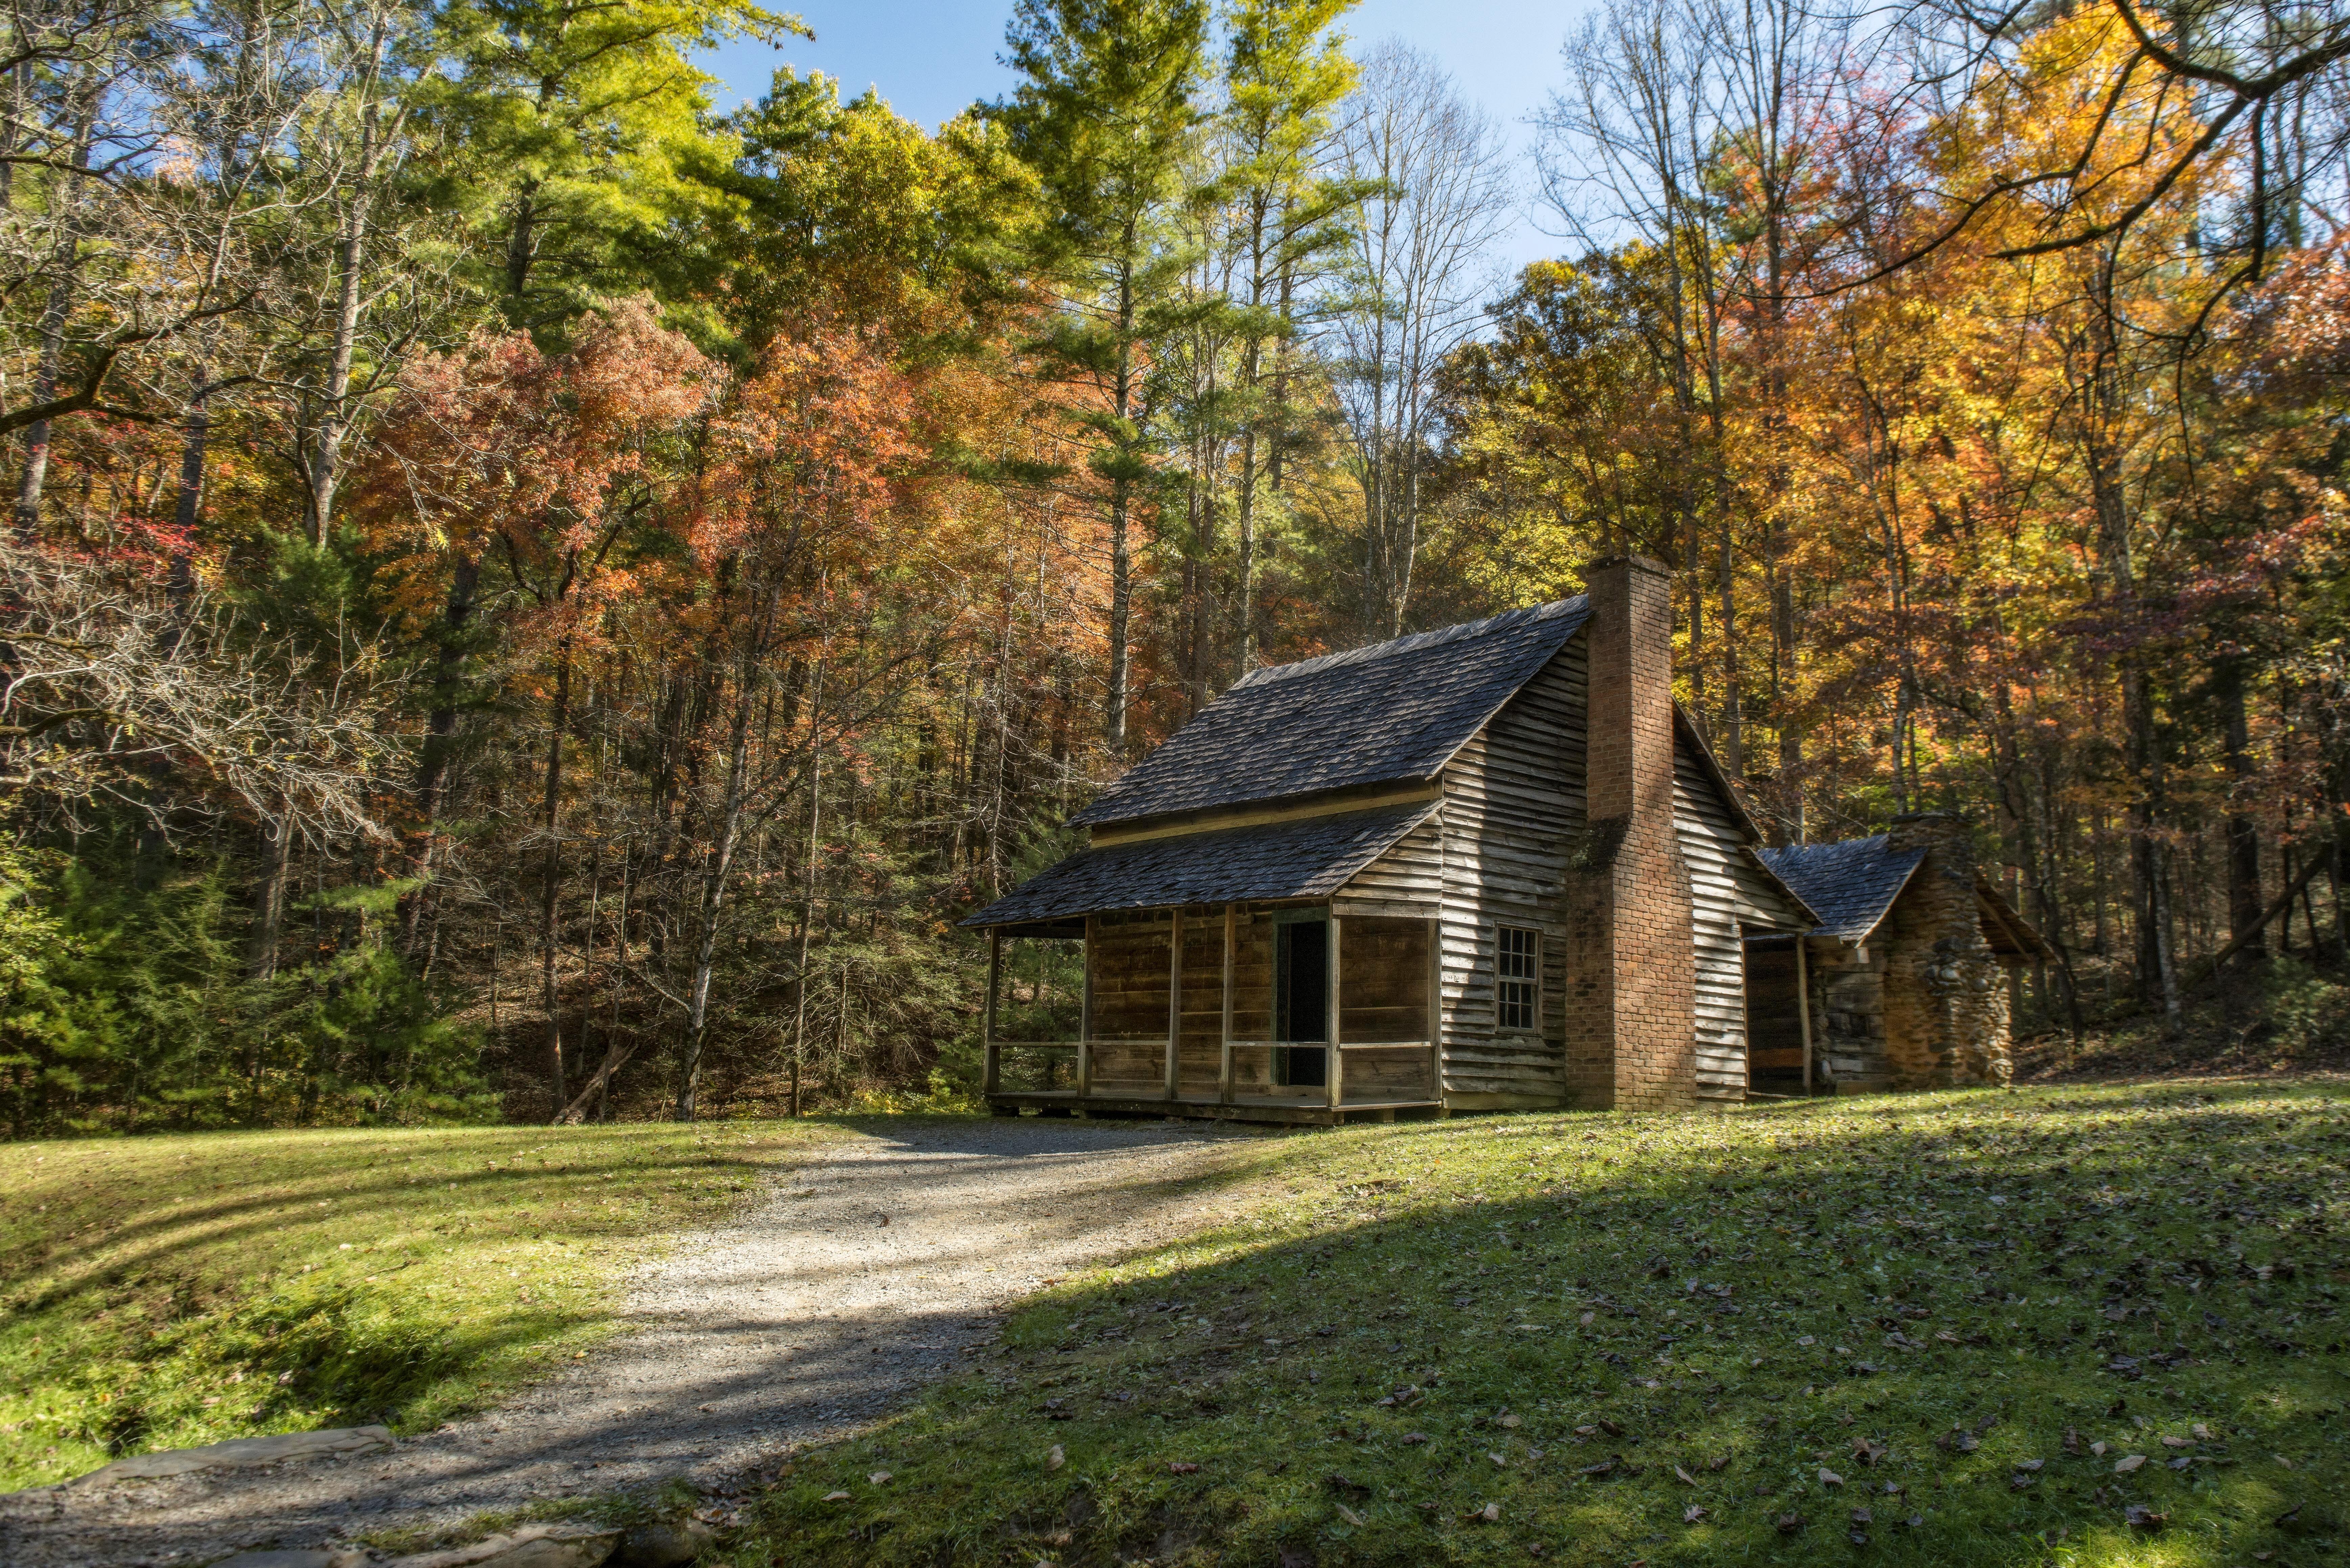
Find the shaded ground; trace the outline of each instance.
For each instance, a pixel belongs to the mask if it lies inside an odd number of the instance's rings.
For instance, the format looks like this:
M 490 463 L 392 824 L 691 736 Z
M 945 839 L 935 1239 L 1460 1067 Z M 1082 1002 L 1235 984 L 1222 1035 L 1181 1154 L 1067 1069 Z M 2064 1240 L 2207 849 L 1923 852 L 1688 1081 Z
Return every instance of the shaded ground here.
M 647 1269 L 634 1284 L 626 1315 L 630 1332 L 494 1411 L 403 1442 L 388 1453 L 255 1474 L 203 1476 L 104 1489 L 41 1489 L 0 1499 L 0 1559 L 17 1568 L 201 1561 L 245 1546 L 316 1546 L 392 1529 L 432 1528 L 576 1495 L 648 1490 L 673 1477 L 712 1488 L 753 1475 L 790 1446 L 854 1428 L 993 1334 L 999 1307 L 1066 1271 L 1167 1241 L 1209 1222 L 1212 1201 L 1192 1181 L 1238 1158 L 1250 1137 L 1201 1126 L 1091 1124 L 1034 1119 L 879 1122 L 787 1177 L 748 1214 Z
M 2297 1568 L 2350 1561 L 2350 1084 L 2187 1082 L 1866 1096 L 1685 1115 L 1528 1114 L 1338 1130 L 1263 1146 L 1219 1226 L 1050 1288 L 1007 1318 L 1001 1346 L 854 1439 L 810 1455 L 761 1501 L 724 1559 L 741 1568 L 917 1568 L 1048 1562 L 1061 1568 L 1575 1563 L 1580 1568 L 1862 1563 L 1879 1568 Z

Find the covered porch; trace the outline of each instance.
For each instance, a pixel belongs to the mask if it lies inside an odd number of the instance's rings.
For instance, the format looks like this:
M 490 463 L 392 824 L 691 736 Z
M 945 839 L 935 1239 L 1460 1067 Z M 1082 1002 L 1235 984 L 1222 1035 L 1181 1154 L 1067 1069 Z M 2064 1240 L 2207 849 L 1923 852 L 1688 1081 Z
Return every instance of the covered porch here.
M 992 927 L 984 1022 L 984 1094 L 996 1114 L 1170 1116 L 1316 1124 L 1442 1115 L 1439 924 L 1432 914 L 1327 899 L 1239 902 L 1110 911 Z

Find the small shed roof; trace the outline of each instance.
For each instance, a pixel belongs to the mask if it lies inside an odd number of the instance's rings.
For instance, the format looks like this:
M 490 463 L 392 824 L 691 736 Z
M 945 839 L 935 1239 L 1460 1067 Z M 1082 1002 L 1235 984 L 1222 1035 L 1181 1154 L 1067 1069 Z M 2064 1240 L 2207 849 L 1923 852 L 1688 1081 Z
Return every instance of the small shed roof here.
M 1856 943 L 1866 941 L 1926 856 L 1924 849 L 1893 850 L 1885 834 L 1836 844 L 1757 849 L 1763 861 L 1820 919 L 1815 933 Z
M 1422 802 L 1209 832 L 1172 835 L 1087 849 L 1057 863 L 962 923 L 966 926 L 994 927 L 1053 920 L 1090 912 L 1326 897 L 1438 809 L 1437 801 Z
M 1325 657 L 1254 671 L 1229 689 L 1072 820 L 1096 826 L 1256 802 L 1269 802 L 1357 786 L 1430 779 L 1588 619 L 1586 598 L 1575 597 Z
M 2014 909 L 1984 875 L 1978 873 L 1976 883 L 1977 903 L 1985 937 L 1994 952 L 2003 959 L 2048 961 L 2059 956 L 2046 940 Z

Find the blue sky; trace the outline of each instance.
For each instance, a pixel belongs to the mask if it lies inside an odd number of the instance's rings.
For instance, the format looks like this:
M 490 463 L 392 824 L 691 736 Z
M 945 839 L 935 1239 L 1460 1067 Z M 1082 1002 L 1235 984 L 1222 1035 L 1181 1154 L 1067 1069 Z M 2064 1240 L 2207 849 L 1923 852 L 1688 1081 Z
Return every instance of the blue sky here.
M 705 66 L 723 80 L 722 102 L 761 95 L 778 63 L 821 71 L 842 79 L 845 98 L 872 86 L 902 115 L 933 128 L 974 100 L 1008 92 L 1012 77 L 997 61 L 1012 0 L 771 0 L 778 9 L 797 9 L 817 34 L 814 43 L 795 40 L 780 51 L 742 43 L 717 53 Z M 1522 151 L 1529 136 L 1523 122 L 1561 77 L 1560 45 L 1583 7 L 1538 0 L 1364 0 L 1346 27 L 1362 44 L 1394 35 L 1433 56 L 1452 74 L 1465 95 L 1507 125 Z M 1555 243 L 1537 231 L 1530 207 L 1500 257 L 1512 267 L 1552 253 Z M 1531 190 L 1530 170 L 1520 182 Z

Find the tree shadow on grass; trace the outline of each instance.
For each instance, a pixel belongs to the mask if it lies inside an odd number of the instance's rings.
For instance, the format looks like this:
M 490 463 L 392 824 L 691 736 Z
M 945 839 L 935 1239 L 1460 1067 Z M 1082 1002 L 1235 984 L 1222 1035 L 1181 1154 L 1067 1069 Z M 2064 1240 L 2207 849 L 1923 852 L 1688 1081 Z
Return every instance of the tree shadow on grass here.
M 1676 1119 L 1563 1116 L 1366 1130 L 1324 1146 L 1336 1187 L 1312 1224 L 1269 1242 L 1233 1231 L 1211 1262 L 1155 1258 L 1054 1295 L 1014 1321 L 1010 1375 L 950 1384 L 907 1418 L 772 1494 L 753 1543 L 787 1563 L 993 1562 L 1008 1547 L 1074 1564 L 1211 1552 L 1236 1563 L 1418 1563 L 1546 1561 L 1594 1563 L 1861 1561 L 1891 1564 L 2221 1563 L 2338 1550 L 2350 1478 L 2334 1436 L 2344 1407 L 2340 1168 L 2350 1150 L 2344 1101 L 2249 1086 L 1853 1100 Z

